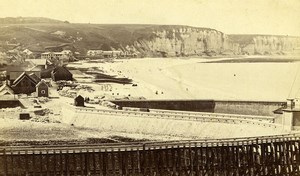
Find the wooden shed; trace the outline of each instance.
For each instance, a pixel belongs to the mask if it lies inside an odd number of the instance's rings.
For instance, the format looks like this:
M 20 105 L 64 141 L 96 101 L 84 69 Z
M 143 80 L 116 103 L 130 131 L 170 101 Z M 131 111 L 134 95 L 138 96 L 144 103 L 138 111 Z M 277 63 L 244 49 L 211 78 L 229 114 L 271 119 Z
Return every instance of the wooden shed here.
M 74 104 L 75 106 L 79 106 L 84 107 L 84 98 L 80 95 L 78 95 L 74 100 Z
M 48 97 L 49 95 L 48 86 L 45 81 L 45 80 L 42 79 L 36 86 L 36 92 L 38 97 Z

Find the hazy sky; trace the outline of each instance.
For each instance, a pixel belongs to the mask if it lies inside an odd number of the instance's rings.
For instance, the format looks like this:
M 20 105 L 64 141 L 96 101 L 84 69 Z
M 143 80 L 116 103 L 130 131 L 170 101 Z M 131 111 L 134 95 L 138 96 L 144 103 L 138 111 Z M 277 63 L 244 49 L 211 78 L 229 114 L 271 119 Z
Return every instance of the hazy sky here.
M 67 20 L 74 23 L 120 23 L 125 24 L 129 23 L 140 24 L 178 24 L 213 28 L 229 34 L 266 34 L 295 35 L 300 36 L 300 0 L 0 0 L 0 17 L 15 17 L 19 16 L 46 17 L 62 20 Z

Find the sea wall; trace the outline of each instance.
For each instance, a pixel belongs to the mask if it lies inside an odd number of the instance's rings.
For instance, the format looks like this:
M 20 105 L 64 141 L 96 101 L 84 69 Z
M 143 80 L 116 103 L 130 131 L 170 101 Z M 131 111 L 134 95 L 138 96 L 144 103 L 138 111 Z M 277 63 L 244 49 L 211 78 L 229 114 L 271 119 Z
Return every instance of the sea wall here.
M 216 102 L 213 100 L 112 100 L 111 102 L 116 104 L 122 107 L 131 107 L 144 108 L 155 109 L 176 110 L 194 111 L 203 112 L 214 112 L 215 110 Z
M 280 108 L 281 107 L 286 105 L 286 103 L 284 102 L 276 102 L 258 101 L 215 101 L 215 105 L 214 112 L 216 113 L 220 113 L 239 114 L 251 115 L 270 116 L 274 116 L 274 111 Z
M 205 117 L 197 121 L 198 117 L 188 118 L 187 119 L 182 117 L 173 118 L 169 116 L 160 115 L 156 116 L 146 112 L 130 112 L 119 110 L 99 110 L 87 108 L 77 108 L 70 106 L 66 106 L 62 112 L 61 122 L 78 127 L 88 128 L 109 132 L 109 131 L 118 132 L 140 134 L 160 135 L 167 136 L 175 136 L 197 138 L 200 136 L 204 138 L 219 138 L 242 137 L 264 135 L 282 134 L 280 126 L 274 124 L 255 121 L 249 121 L 241 119 L 232 119 L 227 122 L 220 122 L 213 118 L 209 118 Z M 254 127 L 256 131 L 253 131 Z
M 264 116 L 272 116 L 276 115 L 272 112 L 287 104 L 284 102 L 274 102 L 252 101 L 230 101 L 208 100 L 112 100 L 112 102 L 122 107 L 132 107 L 143 108 L 156 109 L 175 110 L 186 111 L 209 112 L 223 113 L 232 114 L 256 115 Z

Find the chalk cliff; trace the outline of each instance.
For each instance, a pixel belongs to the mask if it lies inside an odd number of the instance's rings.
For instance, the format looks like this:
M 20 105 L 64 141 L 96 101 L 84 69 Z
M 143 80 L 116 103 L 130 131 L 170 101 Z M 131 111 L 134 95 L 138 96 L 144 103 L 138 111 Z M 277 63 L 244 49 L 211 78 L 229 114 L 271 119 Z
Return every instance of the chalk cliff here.
M 152 39 L 142 39 L 138 40 L 134 43 L 134 47 L 141 48 L 145 51 L 149 53 L 160 53 L 167 56 L 194 55 L 202 55 L 203 53 L 207 53 L 211 52 L 216 53 L 220 53 L 226 49 L 226 48 L 231 47 L 228 40 L 228 36 L 221 32 L 211 29 L 204 29 L 198 28 L 185 27 L 181 28 L 175 28 L 167 30 L 153 31 Z
M 135 41 L 131 48 L 134 48 L 141 53 L 143 53 L 155 55 L 160 54 L 164 56 L 172 56 L 211 55 L 220 55 L 218 54 L 229 55 L 245 54 L 256 55 L 269 55 L 276 54 L 280 55 L 287 54 L 295 54 L 300 53 L 300 37 L 279 36 L 263 35 L 227 35 L 219 31 L 212 29 L 208 29 L 188 27 L 176 27 L 165 29 L 152 31 L 152 34 L 150 38 L 141 38 Z
M 253 54 L 260 55 L 279 54 L 288 54 L 295 53 L 293 54 L 299 53 L 300 45 L 300 38 L 298 37 L 281 36 L 263 35 L 233 35 L 229 36 L 231 38 L 231 42 L 237 44 L 238 46 L 239 52 L 242 54 Z
M 125 24 L 76 24 L 60 21 L 42 18 L 0 18 L 0 51 L 5 51 L 14 44 L 28 50 L 37 51 L 51 50 L 58 51 L 64 49 L 70 49 L 74 51 L 79 51 L 83 55 L 90 49 L 115 50 L 121 50 L 125 53 L 133 54 L 134 53 L 140 56 L 169 56 L 214 55 L 218 55 L 222 54 L 226 55 L 249 54 L 265 55 L 274 54 L 284 54 L 299 53 L 300 43 L 300 37 L 261 35 L 227 35 L 220 31 L 214 29 L 177 25 L 147 25 Z

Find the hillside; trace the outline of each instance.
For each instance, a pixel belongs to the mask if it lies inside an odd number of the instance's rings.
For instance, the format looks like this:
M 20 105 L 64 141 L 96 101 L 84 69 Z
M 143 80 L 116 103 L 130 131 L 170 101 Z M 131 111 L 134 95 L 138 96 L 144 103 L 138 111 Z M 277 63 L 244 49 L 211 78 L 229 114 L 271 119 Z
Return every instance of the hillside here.
M 0 24 L 20 24 L 37 23 L 63 23 L 63 21 L 51 19 L 50 18 L 36 17 L 8 17 L 4 18 L 0 18 Z
M 214 29 L 185 26 L 171 25 L 149 25 L 127 24 L 74 24 L 66 22 L 44 18 L 23 18 L 0 18 L 0 47 L 4 49 L 7 44 L 18 44 L 22 47 L 41 51 L 46 49 L 55 50 L 60 50 L 66 48 L 83 53 L 90 49 L 115 50 L 119 49 L 125 51 L 138 53 L 142 56 L 171 56 L 194 55 L 204 55 L 226 54 L 230 55 L 237 54 L 284 54 L 285 52 L 297 49 L 300 45 L 300 38 L 283 36 L 239 35 L 227 35 Z

